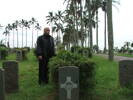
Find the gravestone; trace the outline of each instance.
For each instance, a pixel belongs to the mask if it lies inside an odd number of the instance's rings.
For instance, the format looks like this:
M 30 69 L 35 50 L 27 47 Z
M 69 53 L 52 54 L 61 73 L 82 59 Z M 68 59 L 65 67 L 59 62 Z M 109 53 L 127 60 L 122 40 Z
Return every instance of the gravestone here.
M 5 60 L 7 55 L 8 55 L 8 51 L 6 50 L 0 50 L 0 58 L 1 60 Z
M 16 60 L 18 61 L 22 61 L 23 59 L 22 51 L 21 50 L 17 50 L 16 53 Z
M 2 57 L 1 58 L 2 54 L 1 56 L 1 50 L 0 53 L 0 61 Z
M 8 93 L 17 92 L 19 89 L 19 83 L 18 79 L 19 81 L 18 70 L 18 62 L 16 61 L 6 61 L 4 62 L 3 63 L 3 67 L 5 71 L 5 89 L 6 93 Z
M 78 67 L 72 66 L 65 66 L 67 67 L 63 67 L 59 68 L 59 100 L 79 100 L 79 71 Z
M 0 100 L 5 100 L 5 83 L 4 70 L 2 69 L 0 69 Z
M 126 86 L 126 87 L 131 85 L 132 84 L 133 86 L 133 60 L 123 60 L 119 62 L 119 78 L 120 84 L 123 88 L 124 87 Z

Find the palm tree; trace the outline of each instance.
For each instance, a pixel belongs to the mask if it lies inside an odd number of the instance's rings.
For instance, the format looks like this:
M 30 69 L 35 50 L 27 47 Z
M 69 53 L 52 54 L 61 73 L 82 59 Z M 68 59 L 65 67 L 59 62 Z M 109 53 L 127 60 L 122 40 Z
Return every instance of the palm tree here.
M 74 41 L 75 42 L 73 38 L 74 38 L 74 36 L 76 35 L 72 34 L 75 30 L 74 26 L 70 24 L 69 24 L 65 27 L 64 31 L 63 40 L 63 44 L 66 46 L 67 50 L 70 50 L 70 44 L 74 45 Z
M 59 23 L 64 22 L 62 18 L 65 16 L 63 16 L 64 12 L 60 11 L 58 11 L 55 15 L 57 21 L 58 19 Z
M 53 26 L 53 22 L 55 22 L 55 19 L 56 21 L 54 14 L 53 16 L 53 12 L 49 12 L 49 15 L 45 17 L 48 18 L 46 20 L 48 25 L 49 23 L 51 26 L 51 30 Z M 52 37 L 53 35 L 53 30 L 52 32 Z
M 59 34 L 59 31 L 63 32 L 63 26 L 60 22 L 58 25 L 56 22 L 52 29 L 54 31 L 52 32 L 57 32 L 57 47 L 61 42 L 61 38 Z
M 63 17 L 64 12 L 58 11 L 55 15 L 55 20 L 56 18 L 55 25 L 57 26 L 58 30 L 57 37 L 58 35 L 58 40 L 60 41 L 59 37 L 60 39 L 62 37 L 61 32 L 63 32 L 62 28 L 63 29 L 62 23 L 64 22 L 63 19 L 64 15 Z
M 108 24 L 107 22 L 108 26 L 108 40 L 109 54 L 109 59 L 111 62 L 114 58 L 114 46 L 113 33 L 113 27 L 112 14 L 112 0 L 108 0 L 107 3 L 107 20 Z
M 8 23 L 7 28 L 9 32 L 9 34 L 7 34 L 8 36 L 8 47 L 10 47 L 10 32 L 12 30 L 12 26 L 13 25 L 9 24 Z
M 98 10 L 99 10 L 99 8 L 101 7 L 101 2 L 102 2 L 102 0 L 92 0 L 92 4 L 90 5 L 91 6 L 92 18 L 93 18 L 94 16 L 96 16 L 96 22 L 93 19 L 91 19 L 92 21 L 91 21 L 92 23 L 91 22 L 92 26 L 94 26 L 94 29 L 96 25 L 96 45 L 97 45 L 97 48 L 99 48 L 99 46 L 98 46 L 99 44 L 98 44 Z M 97 49 L 97 53 L 98 53 L 98 49 Z M 95 25 L 95 24 L 97 24 Z M 94 22 L 94 23 L 93 23 Z
M 8 31 L 10 31 L 8 27 L 9 26 L 6 26 L 4 31 L 3 34 L 3 35 L 8 36 L 7 47 L 10 47 L 9 41 L 10 39 L 9 40 L 10 35 L 9 37 L 10 32 Z
M 41 30 L 41 25 L 40 27 L 39 23 L 36 23 L 35 28 L 37 31 L 37 38 L 38 36 L 38 31 Z
M 87 39 L 90 39 L 89 38 L 89 36 L 88 35 L 87 33 L 88 29 L 88 15 L 87 17 L 86 12 L 84 12 L 83 19 L 84 25 L 84 29 L 85 27 L 84 32 L 86 33 L 86 37 L 87 37 L 86 39 L 85 42 L 85 47 L 87 47 L 87 42 L 86 44 Z M 88 46 L 89 48 L 89 45 Z M 89 40 L 88 40 L 88 41 L 89 41 Z
M 33 35 L 34 31 L 35 23 L 37 23 L 37 21 L 33 16 L 30 21 L 29 21 L 32 26 L 32 49 L 33 47 L 33 41 L 34 43 L 33 39 Z
M 20 20 L 19 24 L 22 29 L 22 49 L 23 47 L 23 30 L 25 22 L 25 20 L 23 19 L 21 20 Z
M 25 33 L 26 37 L 25 35 L 26 39 L 25 37 L 26 41 L 26 45 L 25 45 L 27 48 L 27 29 L 30 28 L 29 22 L 27 21 L 24 22 L 24 26 L 26 29 L 26 35 Z
M 87 37 L 91 40 L 89 42 L 88 40 L 88 45 L 90 42 L 90 49 L 92 52 L 93 48 L 93 43 L 92 39 L 93 41 L 92 37 L 93 39 L 92 34 L 92 17 L 91 4 L 92 4 L 91 0 L 86 0 L 86 6 L 88 14 L 88 18 L 89 22 L 88 20 L 88 26 L 89 30 L 88 31 L 88 36 L 90 37 Z
M 17 19 L 15 22 L 15 28 L 17 32 L 17 47 L 17 49 L 19 45 L 19 41 L 18 40 L 19 40 L 18 35 L 18 31 L 19 21 Z
M 67 7 L 65 19 L 69 18 L 70 20 L 71 18 L 71 23 L 74 27 L 74 30 L 72 34 L 74 34 L 75 35 L 73 39 L 74 40 L 74 44 L 75 46 L 78 45 L 78 34 L 79 24 L 80 26 L 79 22 L 80 16 L 79 18 L 80 14 L 80 10 L 78 10 L 79 6 L 77 5 L 80 3 L 77 3 L 77 0 L 65 0 L 66 3 L 67 1 Z
M 106 53 L 107 49 L 106 44 L 106 40 L 107 42 L 106 38 L 107 34 L 106 36 L 106 25 L 107 21 L 106 23 L 107 15 L 107 4 L 106 0 L 104 0 L 102 4 L 102 9 L 104 12 L 104 25 L 105 23 L 104 28 L 105 26 L 104 31 L 104 53 Z
M 14 47 L 14 29 L 16 28 L 15 23 L 12 23 L 12 27 L 13 33 L 13 49 Z

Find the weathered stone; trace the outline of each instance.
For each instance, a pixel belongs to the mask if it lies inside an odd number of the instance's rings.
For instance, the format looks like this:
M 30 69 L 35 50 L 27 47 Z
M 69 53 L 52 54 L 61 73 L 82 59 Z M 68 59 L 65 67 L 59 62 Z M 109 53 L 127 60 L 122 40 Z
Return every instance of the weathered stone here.
M 71 66 L 71 67 L 69 66 L 67 67 L 63 67 L 59 68 L 59 100 L 79 100 L 79 69 L 77 67 Z
M 22 61 L 23 59 L 23 57 L 22 50 L 17 50 L 16 53 L 16 60 L 18 61 Z
M 8 51 L 6 50 L 0 50 L 0 59 L 5 60 L 7 55 L 8 55 Z
M 5 83 L 4 70 L 2 69 L 0 69 L 0 100 L 5 100 Z
M 6 61 L 4 62 L 3 63 L 3 67 L 5 71 L 5 89 L 6 93 L 8 93 L 17 92 L 19 89 L 19 83 L 18 79 L 19 81 L 18 68 L 18 62 L 16 61 Z
M 133 60 L 123 60 L 119 62 L 119 78 L 120 84 L 123 88 L 124 87 L 127 86 L 125 87 L 132 85 L 133 85 Z

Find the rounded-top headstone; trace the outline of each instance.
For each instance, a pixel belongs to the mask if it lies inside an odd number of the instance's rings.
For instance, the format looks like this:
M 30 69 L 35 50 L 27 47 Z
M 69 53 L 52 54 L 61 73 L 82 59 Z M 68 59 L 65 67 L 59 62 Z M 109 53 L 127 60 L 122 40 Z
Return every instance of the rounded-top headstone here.
M 17 92 L 19 89 L 19 78 L 18 71 L 19 73 L 18 66 L 18 62 L 13 60 L 11 60 L 3 62 L 3 67 L 5 71 L 5 87 L 6 93 L 8 93 Z

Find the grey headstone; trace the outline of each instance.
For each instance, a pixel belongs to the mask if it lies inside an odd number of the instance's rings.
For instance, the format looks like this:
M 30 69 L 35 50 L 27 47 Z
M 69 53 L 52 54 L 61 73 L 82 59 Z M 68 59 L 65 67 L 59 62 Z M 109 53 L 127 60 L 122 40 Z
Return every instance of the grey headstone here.
M 22 51 L 21 50 L 17 50 L 16 53 L 16 60 L 18 61 L 22 61 L 23 59 Z
M 120 85 L 123 87 L 127 86 L 132 84 L 133 86 L 133 60 L 122 60 L 124 61 L 120 61 L 119 64 L 119 77 Z
M 5 83 L 4 70 L 2 69 L 0 69 L 0 100 L 5 100 Z
M 2 57 L 1 56 L 1 50 L 0 53 L 0 61 Z
M 18 67 L 18 62 L 16 61 L 6 61 L 4 62 L 3 63 L 3 67 L 5 71 L 5 87 L 6 93 L 8 93 L 17 92 L 19 89 L 19 82 Z
M 59 100 L 79 100 L 79 71 L 78 67 L 71 66 L 71 67 L 69 66 L 67 67 L 63 67 L 59 68 Z

